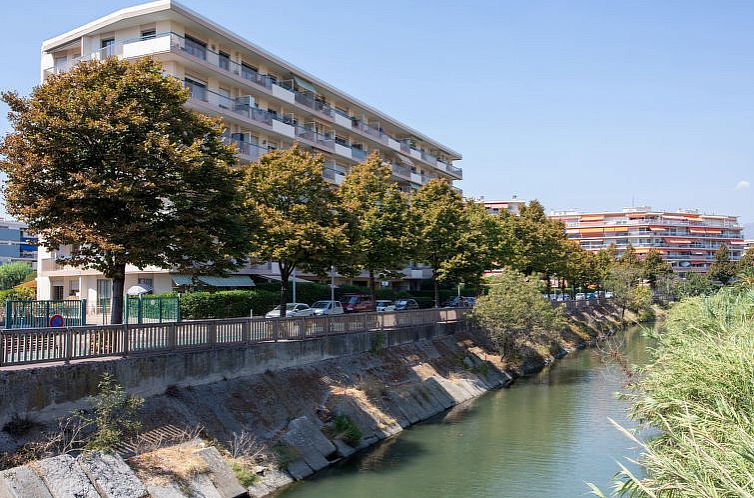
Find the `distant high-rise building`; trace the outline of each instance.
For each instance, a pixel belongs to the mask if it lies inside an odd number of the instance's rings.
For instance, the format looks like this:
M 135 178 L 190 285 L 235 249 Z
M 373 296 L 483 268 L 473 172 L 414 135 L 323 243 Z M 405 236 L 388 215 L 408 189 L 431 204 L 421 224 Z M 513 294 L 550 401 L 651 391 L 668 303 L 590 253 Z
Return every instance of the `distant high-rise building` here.
M 691 272 L 707 272 L 716 252 L 723 243 L 728 246 L 732 260 L 740 260 L 746 243 L 743 238 L 743 230 L 736 216 L 699 213 L 695 210 L 655 211 L 648 207 L 624 208 L 618 212 L 604 212 L 584 213 L 572 211 L 551 213 L 550 217 L 563 222 L 569 238 L 579 243 L 585 250 L 596 251 L 607 248 L 614 243 L 620 256 L 630 242 L 639 255 L 643 255 L 654 248 L 672 267 L 682 277 Z
M 521 207 L 525 205 L 526 201 L 519 199 L 514 195 L 511 200 L 505 200 L 489 201 L 483 200 L 482 203 L 485 206 L 486 210 L 489 214 L 496 215 L 502 212 L 506 211 L 512 214 L 518 214 Z
M 36 244 L 37 238 L 28 232 L 25 224 L 16 221 L 4 219 L 0 219 L 0 264 L 10 262 L 18 261 L 27 262 L 36 268 L 37 248 Z

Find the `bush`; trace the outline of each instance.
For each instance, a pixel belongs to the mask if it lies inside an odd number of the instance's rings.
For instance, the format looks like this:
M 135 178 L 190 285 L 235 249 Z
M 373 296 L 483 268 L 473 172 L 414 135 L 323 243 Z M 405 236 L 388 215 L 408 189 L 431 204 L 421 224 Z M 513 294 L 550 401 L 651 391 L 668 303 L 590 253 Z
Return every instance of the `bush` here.
M 117 383 L 109 373 L 105 373 L 98 386 L 99 392 L 92 402 L 94 417 L 86 420 L 94 427 L 94 433 L 86 447 L 91 450 L 112 451 L 127 437 L 136 433 L 140 429 L 141 424 L 136 417 L 143 404 L 144 399 L 127 395 L 123 387 Z
M 754 381 L 754 290 L 725 289 L 712 296 L 687 298 L 672 307 L 663 331 L 656 335 L 657 344 L 652 364 L 646 368 L 633 398 L 632 417 L 656 430 L 657 435 L 641 445 L 645 448 L 639 461 L 646 469 L 645 477 L 639 478 L 624 469 L 618 493 L 628 496 L 751 496 L 754 491 Z
M 351 418 L 345 415 L 339 415 L 334 418 L 333 423 L 335 434 L 335 436 L 340 438 L 351 446 L 357 446 L 362 438 L 362 432 L 360 429 Z
M 186 319 L 231 318 L 249 316 L 252 311 L 254 315 L 262 315 L 278 304 L 279 299 L 278 294 L 269 291 L 251 290 L 234 290 L 230 291 L 206 292 L 191 292 L 181 295 L 181 316 Z
M 472 311 L 472 317 L 502 354 L 509 357 L 517 353 L 521 346 L 535 336 L 541 342 L 531 346 L 545 346 L 539 349 L 547 350 L 550 346 L 551 341 L 548 334 L 559 330 L 566 324 L 561 307 L 553 307 L 548 300 L 543 299 L 540 287 L 540 282 L 533 278 L 528 278 L 516 271 L 506 269 L 490 278 L 488 294 L 479 297 Z

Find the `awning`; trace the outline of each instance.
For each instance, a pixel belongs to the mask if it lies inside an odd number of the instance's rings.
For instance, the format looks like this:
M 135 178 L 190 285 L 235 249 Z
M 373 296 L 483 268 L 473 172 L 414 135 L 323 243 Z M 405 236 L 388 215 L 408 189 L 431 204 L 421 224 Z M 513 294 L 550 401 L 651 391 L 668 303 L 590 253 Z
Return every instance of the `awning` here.
M 189 286 L 193 284 L 192 277 L 187 275 L 182 275 L 173 274 L 171 277 L 175 285 L 180 286 Z
M 690 228 L 689 231 L 691 233 L 707 233 L 707 230 L 703 228 Z
M 666 228 L 658 227 L 650 227 L 650 230 L 653 231 L 666 231 Z
M 281 281 L 281 277 L 277 275 L 259 275 L 260 277 L 273 281 Z M 295 280 L 295 282 L 298 283 L 311 283 L 313 282 L 303 279 L 297 277 L 294 279 L 293 277 L 289 277 L 289 282 L 293 282 Z
M 604 231 L 603 228 L 599 227 L 600 228 L 581 228 L 580 231 L 583 234 L 588 234 L 601 233 Z
M 661 216 L 665 219 L 677 220 L 681 220 L 685 221 L 687 218 L 683 216 L 675 215 L 670 215 L 664 214 Z
M 297 86 L 298 86 L 314 94 L 318 94 L 316 87 L 311 83 L 305 80 L 294 75 L 293 78 Z
M 693 242 L 691 240 L 683 239 L 666 239 L 668 243 L 675 244 L 689 244 Z
M 255 286 L 253 280 L 247 275 L 231 275 L 226 277 L 206 276 L 199 276 L 198 279 L 205 284 L 214 287 L 251 287 Z
M 231 275 L 226 277 L 208 276 L 198 276 L 197 281 L 206 285 L 217 287 L 251 287 L 255 286 L 253 280 L 247 275 Z M 173 274 L 171 277 L 176 286 L 189 286 L 194 285 L 194 281 L 190 275 L 185 275 Z
M 590 216 L 582 216 L 580 219 L 581 222 L 600 221 L 604 220 L 605 217 L 602 215 L 594 215 Z

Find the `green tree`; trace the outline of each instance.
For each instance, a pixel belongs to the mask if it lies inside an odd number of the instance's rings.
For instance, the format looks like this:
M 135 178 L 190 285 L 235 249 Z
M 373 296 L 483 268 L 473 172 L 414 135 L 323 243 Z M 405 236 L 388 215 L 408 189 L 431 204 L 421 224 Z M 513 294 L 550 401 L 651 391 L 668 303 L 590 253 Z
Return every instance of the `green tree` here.
M 754 269 L 754 247 L 751 247 L 746 250 L 741 258 L 738 262 L 738 271 L 740 272 L 749 269 Z
M 634 289 L 640 285 L 641 277 L 641 269 L 631 264 L 620 264 L 615 266 L 611 269 L 605 282 L 605 288 L 613 293 L 613 300 L 621 309 L 621 320 L 623 321 L 626 309 L 629 308 L 634 297 Z
M 112 323 L 122 323 L 125 265 L 170 267 L 188 273 L 221 273 L 238 265 L 238 259 L 247 253 L 245 226 L 240 220 L 236 176 L 233 171 L 234 149 L 223 143 L 221 122 L 184 108 L 188 93 L 178 80 L 163 75 L 161 64 L 148 58 L 132 62 L 111 58 L 104 61 L 83 62 L 66 73 L 50 77 L 26 99 L 7 91 L 1 97 L 10 108 L 9 119 L 14 129 L 2 142 L 0 168 L 7 174 L 6 199 L 8 212 L 27 222 L 30 231 L 40 236 L 40 244 L 52 250 L 65 245 L 72 246 L 71 256 L 59 262 L 99 271 L 112 281 Z
M 573 293 L 575 293 L 577 288 L 583 288 L 598 283 L 599 277 L 597 274 L 596 261 L 596 256 L 583 248 L 576 242 L 564 238 L 563 243 L 564 264 L 561 275 L 570 285 Z
M 464 202 L 462 197 L 447 181 L 440 179 L 433 179 L 421 187 L 412 197 L 411 209 L 414 226 L 413 234 L 416 260 L 430 265 L 433 269 L 433 279 L 435 306 L 440 306 L 439 283 L 466 281 L 470 283 L 479 279 L 484 270 L 489 269 L 492 264 L 490 241 L 494 239 L 494 220 L 487 215 L 482 206 L 474 201 Z
M 642 271 L 642 277 L 649 282 L 652 290 L 657 290 L 658 281 L 661 277 L 671 275 L 673 272 L 672 268 L 669 263 L 663 260 L 659 252 L 654 249 L 650 249 L 641 263 Z
M 521 273 L 510 269 L 504 269 L 488 279 L 487 284 L 489 290 L 486 295 L 479 297 L 472 312 L 472 317 L 502 354 L 509 357 L 516 352 L 521 343 L 536 335 L 546 334 L 559 331 L 566 321 L 561 307 L 553 307 L 549 301 L 542 298 L 542 286 L 539 280 L 527 277 Z
M 335 263 L 347 256 L 349 227 L 338 213 L 336 195 L 323 178 L 323 158 L 300 149 L 296 144 L 288 149 L 271 151 L 260 158 L 258 162 L 246 165 L 243 189 L 246 210 L 255 214 L 251 242 L 255 249 L 251 255 L 256 260 L 276 262 L 279 267 L 281 281 L 280 296 L 281 318 L 286 312 L 286 298 L 292 271 L 297 268 L 322 275 Z
M 717 280 L 726 286 L 735 276 L 737 272 L 737 266 L 735 262 L 731 261 L 729 249 L 726 244 L 722 243 L 719 248 L 715 253 L 715 259 L 708 271 L 708 277 L 714 280 Z
M 595 255 L 594 259 L 595 277 L 599 285 L 604 288 L 604 284 L 613 268 L 617 265 L 617 249 L 615 245 L 611 243 L 606 249 L 600 249 Z
M 535 273 L 542 275 L 549 287 L 549 277 L 564 272 L 565 258 L 564 250 L 565 230 L 562 222 L 548 218 L 542 205 L 536 200 L 521 208 L 518 216 L 503 213 L 498 219 L 500 235 L 496 250 L 495 258 L 501 265 L 510 267 L 528 275 Z
M 0 289 L 7 290 L 33 278 L 35 273 L 30 264 L 20 261 L 15 262 L 11 262 L 0 265 Z
M 689 273 L 684 280 L 681 281 L 678 287 L 678 295 L 681 297 L 685 297 L 704 296 L 713 294 L 717 290 L 717 286 L 712 282 L 708 275 L 703 275 L 696 273 Z
M 622 266 L 630 268 L 635 271 L 641 271 L 642 266 L 642 262 L 637 254 L 633 245 L 629 242 L 626 247 L 623 254 L 618 259 L 618 263 Z
M 369 288 L 374 298 L 377 274 L 388 278 L 398 274 L 401 268 L 409 259 L 411 246 L 409 209 L 408 200 L 395 183 L 391 181 L 391 170 L 382 161 L 377 153 L 373 153 L 364 162 L 353 167 L 337 191 L 342 212 L 352 216 L 351 246 L 352 259 L 349 264 L 369 272 Z

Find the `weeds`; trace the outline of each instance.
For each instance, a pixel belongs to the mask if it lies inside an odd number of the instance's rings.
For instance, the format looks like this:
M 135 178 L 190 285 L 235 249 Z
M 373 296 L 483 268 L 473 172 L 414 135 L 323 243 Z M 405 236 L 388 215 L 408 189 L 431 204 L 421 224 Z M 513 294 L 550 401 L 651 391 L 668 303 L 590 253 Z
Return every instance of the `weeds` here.
M 358 445 L 362 437 L 362 432 L 360 429 L 351 418 L 345 415 L 338 415 L 333 420 L 333 425 L 335 436 L 340 438 L 347 443 L 352 446 Z

